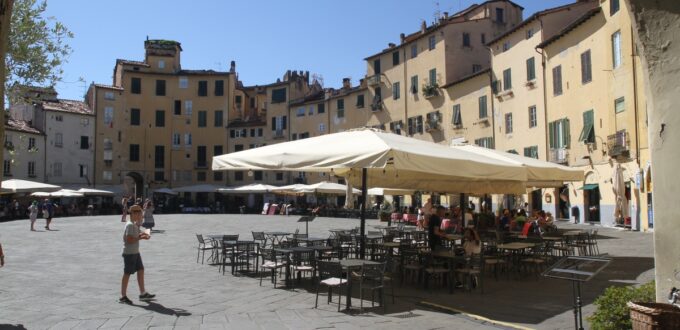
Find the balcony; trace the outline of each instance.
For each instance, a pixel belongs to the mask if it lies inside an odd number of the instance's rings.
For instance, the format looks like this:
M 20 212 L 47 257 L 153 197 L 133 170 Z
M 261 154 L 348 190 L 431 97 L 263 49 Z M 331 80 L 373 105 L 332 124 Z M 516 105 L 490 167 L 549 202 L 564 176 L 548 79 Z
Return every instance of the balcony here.
M 371 104 L 371 111 L 374 112 L 378 112 L 383 110 L 384 109 L 384 105 L 382 101 L 376 101 Z
M 438 121 L 436 120 L 430 120 L 426 122 L 426 131 L 429 132 L 440 130 L 440 125 Z
M 424 85 L 422 89 L 423 90 L 423 94 L 426 99 L 429 99 L 439 95 L 438 88 L 439 87 L 436 83 L 434 84 Z
M 614 134 L 608 136 L 607 140 L 608 152 L 610 156 L 614 158 L 621 157 L 630 157 L 630 136 L 626 130 L 621 130 Z
M 379 87 L 381 84 L 381 74 L 376 74 L 367 78 L 367 82 L 368 86 L 375 87 Z
M 283 130 L 276 130 L 275 132 L 274 130 L 273 137 L 275 139 L 282 139 L 284 138 L 284 134 Z
M 549 160 L 551 162 L 559 164 L 568 164 L 568 149 L 564 148 L 559 148 L 555 149 L 550 149 Z

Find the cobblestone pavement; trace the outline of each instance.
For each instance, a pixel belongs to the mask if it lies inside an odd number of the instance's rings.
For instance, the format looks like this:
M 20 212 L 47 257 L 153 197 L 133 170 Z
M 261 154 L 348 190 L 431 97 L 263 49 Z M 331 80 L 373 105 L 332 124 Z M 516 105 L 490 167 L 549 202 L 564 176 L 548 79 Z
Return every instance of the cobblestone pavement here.
M 322 296 L 318 309 L 313 309 L 315 295 L 310 286 L 288 290 L 275 288 L 266 280 L 261 287 L 255 277 L 222 275 L 214 265 L 196 263 L 196 233 L 211 234 L 239 233 L 242 238 L 251 239 L 251 231 L 265 230 L 304 231 L 304 224 L 296 223 L 297 217 L 245 215 L 156 215 L 157 230 L 150 240 L 140 243 L 146 271 L 147 290 L 157 295 L 157 300 L 147 303 L 139 301 L 136 279 L 131 278 L 128 294 L 134 302 L 133 307 L 117 303 L 122 271 L 122 226 L 119 216 L 57 218 L 53 223 L 53 231 L 30 232 L 28 220 L 0 223 L 0 242 L 5 250 L 6 264 L 0 271 L 0 328 L 55 329 L 172 329 L 318 329 L 323 328 L 346 329 L 366 328 L 377 329 L 494 329 L 516 326 L 550 329 L 566 329 L 574 327 L 569 283 L 528 276 L 521 279 L 502 277 L 497 281 L 490 277 L 484 278 L 484 294 L 457 290 L 452 296 L 439 286 L 425 290 L 412 284 L 397 287 L 395 305 L 389 301 L 385 315 L 381 308 L 369 309 L 367 313 L 337 312 L 337 305 L 327 305 Z M 615 257 L 613 263 L 597 278 L 584 286 L 585 314 L 592 313 L 592 300 L 609 285 L 641 283 L 653 279 L 652 234 L 600 228 L 600 251 Z M 317 218 L 310 226 L 310 236 L 328 235 L 328 228 L 352 228 L 360 223 L 354 219 Z M 449 307 L 460 312 L 445 312 L 441 309 L 432 309 L 433 304 Z M 354 294 L 354 307 L 359 305 L 358 295 Z M 378 221 L 370 220 L 367 226 L 376 225 Z M 576 227 L 562 223 L 560 227 Z

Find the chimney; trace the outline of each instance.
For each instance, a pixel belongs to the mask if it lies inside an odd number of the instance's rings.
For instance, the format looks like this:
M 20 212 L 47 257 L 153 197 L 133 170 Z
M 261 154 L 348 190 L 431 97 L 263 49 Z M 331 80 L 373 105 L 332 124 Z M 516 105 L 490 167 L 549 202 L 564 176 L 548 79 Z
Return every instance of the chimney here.
M 425 20 L 424 19 L 421 23 L 421 33 L 425 33 L 427 29 L 427 25 Z
M 359 82 L 359 84 L 361 87 L 365 87 L 365 79 L 363 78 L 361 78 Z
M 232 60 L 230 64 L 230 71 L 231 73 L 235 73 L 236 69 L 236 62 Z
M 391 48 L 393 48 L 397 46 L 393 43 L 388 43 L 388 47 Z
M 343 89 L 350 89 L 351 87 L 351 79 L 349 78 L 343 78 L 342 83 Z
M 449 15 L 449 13 L 448 12 L 444 12 L 443 15 L 445 19 L 448 19 Z
M 400 40 L 402 44 L 405 42 L 405 37 L 406 37 L 404 33 L 400 33 Z

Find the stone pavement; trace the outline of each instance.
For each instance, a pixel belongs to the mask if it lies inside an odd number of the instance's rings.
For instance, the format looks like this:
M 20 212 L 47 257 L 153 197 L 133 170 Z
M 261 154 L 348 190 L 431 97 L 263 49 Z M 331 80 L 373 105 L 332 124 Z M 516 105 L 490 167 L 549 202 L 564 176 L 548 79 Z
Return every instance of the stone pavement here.
M 134 302 L 134 307 L 117 303 L 122 271 L 122 225 L 118 216 L 58 218 L 53 223 L 53 231 L 30 232 L 28 220 L 0 223 L 0 242 L 5 250 L 6 264 L 0 271 L 0 328 L 55 329 L 223 329 L 316 329 L 323 328 L 346 329 L 490 329 L 507 328 L 514 324 L 531 328 L 568 329 L 573 327 L 570 284 L 555 280 L 528 278 L 495 281 L 491 276 L 484 279 L 485 294 L 457 291 L 451 296 L 440 287 L 427 290 L 411 285 L 396 288 L 396 305 L 388 300 L 387 313 L 383 315 L 381 308 L 370 309 L 365 314 L 337 312 L 337 305 L 327 305 L 321 296 L 318 310 L 314 308 L 315 291 L 307 286 L 293 290 L 275 289 L 265 280 L 261 288 L 257 279 L 245 276 L 222 275 L 214 265 L 196 263 L 196 233 L 211 234 L 239 233 L 243 239 L 251 239 L 251 231 L 269 230 L 304 231 L 304 223 L 296 223 L 297 217 L 245 215 L 156 215 L 157 231 L 149 241 L 140 242 L 146 272 L 147 289 L 157 295 L 157 300 L 147 303 L 139 301 L 136 279 L 131 277 L 128 295 Z M 584 301 L 589 304 L 608 286 L 647 282 L 653 278 L 652 235 L 600 228 L 600 250 L 616 257 L 610 267 L 594 280 L 584 286 Z M 360 223 L 355 219 L 317 218 L 310 226 L 310 236 L 327 236 L 329 228 L 352 228 Z M 462 312 L 446 313 L 432 309 L 428 303 L 450 307 Z M 592 313 L 593 306 L 587 305 L 583 313 Z M 369 220 L 368 226 L 377 224 L 376 220 Z M 353 303 L 357 307 L 360 303 L 356 297 Z M 560 227 L 575 227 L 562 223 Z M 483 316 L 476 319 L 468 314 Z M 35 228 L 41 228 L 43 219 Z

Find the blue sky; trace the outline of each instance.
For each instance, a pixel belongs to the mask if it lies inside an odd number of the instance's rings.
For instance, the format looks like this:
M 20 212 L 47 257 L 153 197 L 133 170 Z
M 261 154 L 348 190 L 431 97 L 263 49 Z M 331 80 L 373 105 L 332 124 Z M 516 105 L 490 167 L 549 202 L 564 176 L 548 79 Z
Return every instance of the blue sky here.
M 400 33 L 410 33 L 418 30 L 422 19 L 432 23 L 436 11 L 454 13 L 476 2 L 469 0 L 432 1 L 428 0 L 260 0 L 237 1 L 203 0 L 188 1 L 170 0 L 121 0 L 115 1 L 62 0 L 48 2 L 47 15 L 56 17 L 75 33 L 70 43 L 74 51 L 64 69 L 63 82 L 56 86 L 61 98 L 82 99 L 88 85 L 92 82 L 110 84 L 116 58 L 143 60 L 144 52 L 143 43 L 147 36 L 152 39 L 172 39 L 182 43 L 182 67 L 186 69 L 205 69 L 228 70 L 230 61 L 235 59 L 240 79 L 247 85 L 272 83 L 287 70 L 305 70 L 323 76 L 326 87 L 339 87 L 343 77 L 351 77 L 355 85 L 365 73 L 365 57 L 386 48 L 389 42 L 398 43 Z M 525 7 L 524 18 L 537 11 L 573 2 L 568 0 L 517 0 L 518 4 Z M 81 76 L 86 82 L 77 82 Z

